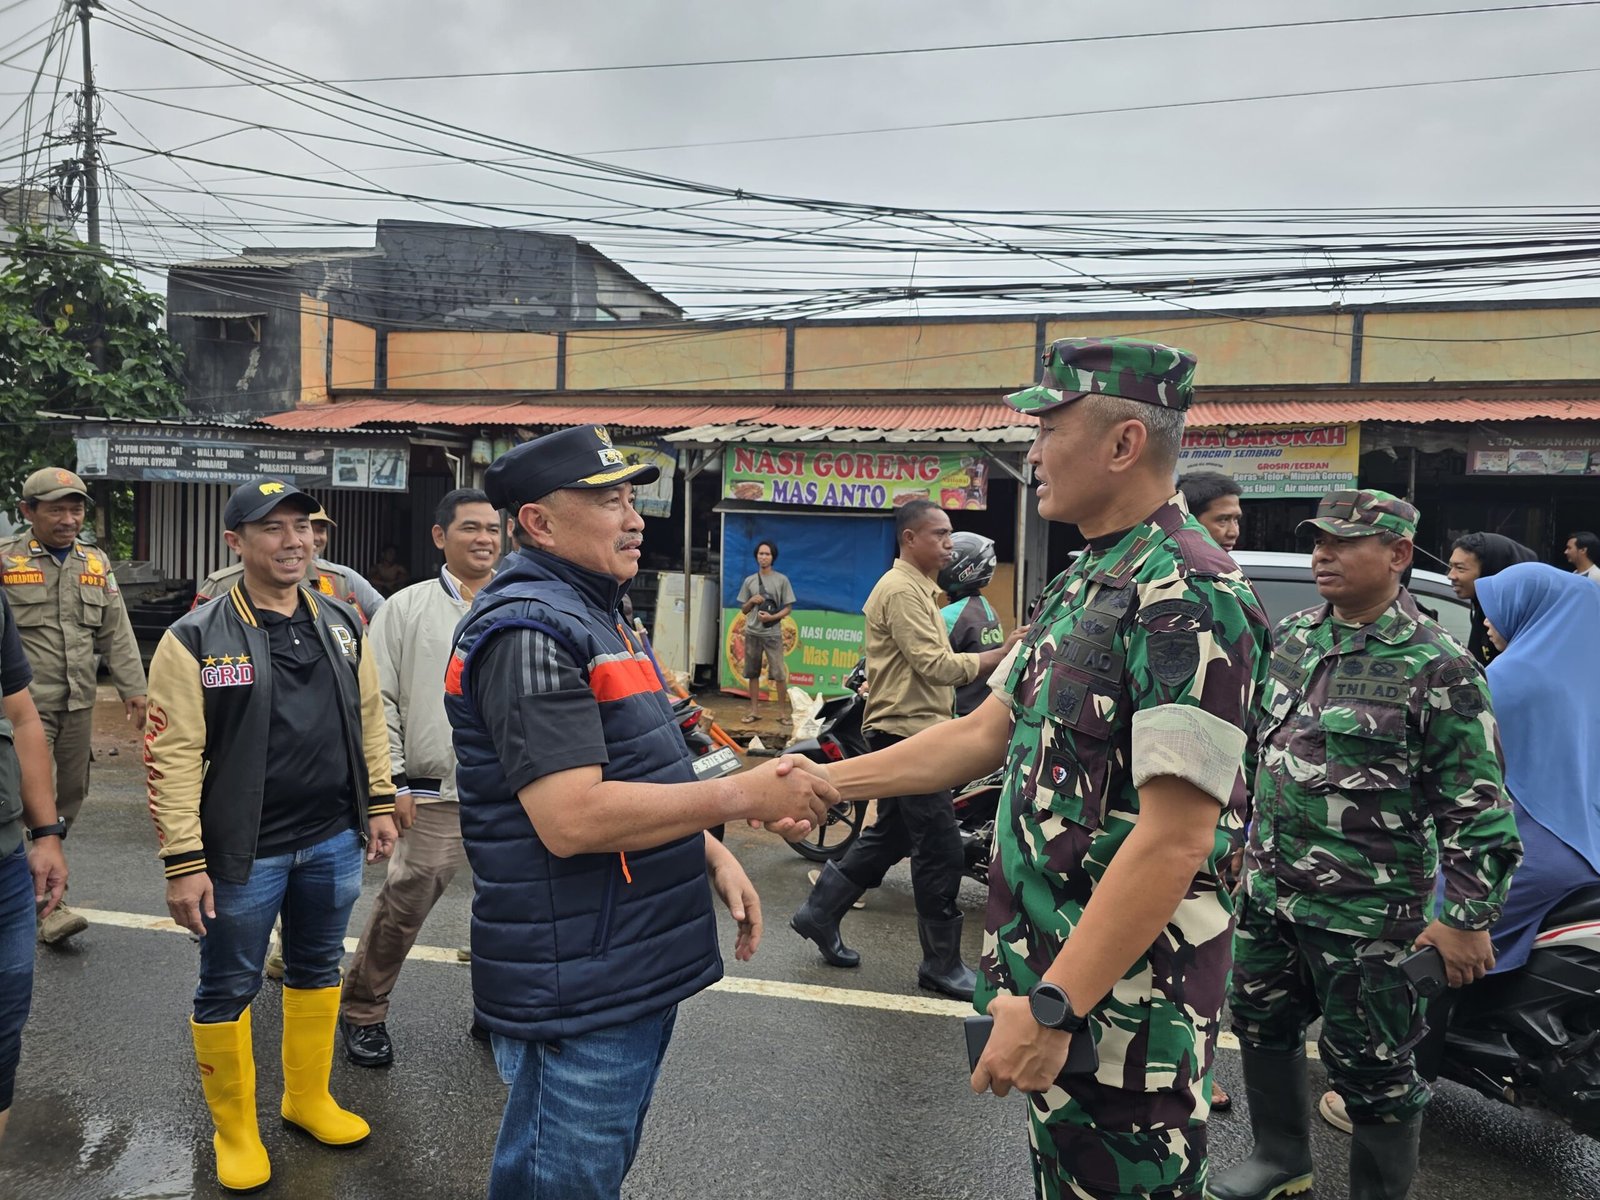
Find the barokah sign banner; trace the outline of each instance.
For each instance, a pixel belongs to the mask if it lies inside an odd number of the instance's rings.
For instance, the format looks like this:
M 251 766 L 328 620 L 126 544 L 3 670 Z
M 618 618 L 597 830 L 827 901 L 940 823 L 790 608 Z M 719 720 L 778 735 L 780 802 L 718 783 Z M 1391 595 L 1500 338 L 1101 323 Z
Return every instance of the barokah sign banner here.
M 956 453 L 912 453 L 883 450 L 794 447 L 733 446 L 724 455 L 724 499 L 862 510 L 891 509 L 914 500 L 930 500 L 947 510 L 985 510 L 987 503 L 988 462 L 980 455 Z
M 1355 488 L 1359 464 L 1359 423 L 1341 423 L 1328 425 L 1202 428 L 1189 429 L 1184 435 L 1179 470 L 1213 469 L 1232 475 L 1242 486 L 1245 498 L 1317 498 L 1332 490 Z

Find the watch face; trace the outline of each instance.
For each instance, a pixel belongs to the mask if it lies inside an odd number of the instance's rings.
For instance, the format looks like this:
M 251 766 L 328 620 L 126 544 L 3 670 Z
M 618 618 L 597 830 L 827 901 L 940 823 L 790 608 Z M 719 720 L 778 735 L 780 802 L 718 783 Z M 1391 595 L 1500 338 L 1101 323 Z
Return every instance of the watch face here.
M 1030 996 L 1030 1005 L 1033 1016 L 1039 1024 L 1058 1029 L 1066 1017 L 1069 1007 L 1063 994 L 1053 986 L 1042 986 L 1034 990 Z

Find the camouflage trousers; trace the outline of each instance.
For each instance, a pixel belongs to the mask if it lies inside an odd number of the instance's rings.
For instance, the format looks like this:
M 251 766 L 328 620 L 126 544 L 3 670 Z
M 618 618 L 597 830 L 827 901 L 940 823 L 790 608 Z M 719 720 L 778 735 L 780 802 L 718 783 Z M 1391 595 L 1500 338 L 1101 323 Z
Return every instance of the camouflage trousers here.
M 1286 921 L 1257 899 L 1247 896 L 1242 901 L 1235 932 L 1233 974 L 1229 1000 L 1234 1030 L 1242 1042 L 1265 1049 L 1289 1051 L 1302 1043 L 1308 1023 L 1320 1015 L 1323 1021 L 1318 1046 L 1333 1089 L 1344 1099 L 1351 1121 L 1362 1124 L 1405 1121 L 1423 1110 L 1432 1093 L 1415 1068 L 1414 1051 L 1425 1031 L 1422 1001 L 1395 964 L 1410 948 L 1398 942 L 1362 938 Z
M 1130 1091 L 1110 1086 L 1091 1076 L 1066 1077 L 1046 1093 L 1029 1095 L 1030 1139 L 1036 1195 L 1042 1200 L 1198 1200 L 1203 1195 L 1206 1171 L 1206 1118 L 1209 1114 L 1210 1074 L 1205 1075 L 1189 1088 L 1159 1091 Z

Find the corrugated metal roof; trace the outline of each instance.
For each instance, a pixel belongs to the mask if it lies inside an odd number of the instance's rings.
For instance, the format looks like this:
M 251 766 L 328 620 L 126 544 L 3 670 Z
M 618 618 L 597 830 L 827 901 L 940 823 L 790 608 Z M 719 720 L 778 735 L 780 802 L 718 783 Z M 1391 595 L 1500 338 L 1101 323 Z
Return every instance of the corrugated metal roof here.
M 760 443 L 806 443 L 820 441 L 852 443 L 913 444 L 945 442 L 965 444 L 1004 444 L 1025 445 L 1033 440 L 1036 425 L 1030 422 L 1024 426 L 1016 424 L 998 429 L 967 429 L 945 428 L 919 429 L 868 427 L 829 427 L 815 428 L 757 423 L 712 424 L 667 434 L 666 441 L 692 445 L 718 445 L 733 442 Z
M 577 404 L 568 398 L 503 402 L 457 402 L 364 398 L 293 410 L 261 419 L 278 428 L 332 431 L 374 425 L 495 426 L 555 427 L 599 421 L 618 428 L 704 433 L 703 442 L 732 440 L 727 430 L 741 428 L 747 441 L 808 440 L 829 437 L 852 441 L 1027 441 L 1034 425 L 996 400 L 926 403 L 866 399 L 829 403 L 776 403 L 746 396 L 710 399 L 639 402 L 601 395 Z M 1540 420 L 1600 420 L 1599 396 L 1385 399 L 1338 397 L 1261 400 L 1198 401 L 1189 412 L 1189 427 L 1316 424 L 1373 421 L 1413 424 Z
M 268 316 L 265 310 L 253 311 L 177 311 L 169 312 L 168 317 L 176 317 L 200 319 L 250 319 Z
M 444 426 L 565 426 L 599 420 L 618 428 L 673 429 L 685 428 L 717 419 L 732 420 L 751 419 L 771 410 L 769 405 L 664 404 L 542 403 L 441 403 L 425 401 L 362 399 L 298 409 L 265 417 L 263 421 L 281 428 L 345 429 L 373 422 Z
M 1382 421 L 1406 424 L 1500 422 L 1532 420 L 1600 420 L 1600 396 L 1550 398 L 1518 397 L 1431 399 L 1382 399 L 1312 398 L 1280 401 L 1198 402 L 1191 409 L 1188 423 L 1192 428 L 1232 425 L 1317 424 L 1340 422 Z

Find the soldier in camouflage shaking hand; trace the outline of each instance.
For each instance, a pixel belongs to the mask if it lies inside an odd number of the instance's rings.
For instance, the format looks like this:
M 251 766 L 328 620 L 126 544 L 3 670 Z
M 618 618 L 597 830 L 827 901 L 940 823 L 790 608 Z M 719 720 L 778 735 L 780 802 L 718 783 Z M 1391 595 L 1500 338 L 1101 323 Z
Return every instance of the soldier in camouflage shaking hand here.
M 1497 919 L 1521 851 L 1511 810 L 1503 793 L 1497 729 L 1486 684 L 1474 659 L 1418 607 L 1399 581 L 1410 564 L 1419 512 L 1387 492 L 1364 490 L 1331 492 L 1306 525 L 1316 534 L 1311 570 L 1325 605 L 1287 617 L 1278 627 L 1258 727 L 1254 806 L 1229 1005 L 1240 1041 L 1255 1147 L 1248 1160 L 1218 1175 L 1209 1189 L 1214 1200 L 1271 1200 L 1312 1186 L 1304 1038 L 1307 1022 L 1322 1015 L 1321 1057 L 1354 1125 L 1350 1170 L 1352 1200 L 1402 1200 L 1415 1173 L 1420 1122 L 1430 1091 L 1415 1069 L 1413 1052 L 1425 1029 L 1417 994 L 1394 964 L 1416 944 L 1438 947 L 1453 987 L 1474 981 L 1494 962 L 1488 929 Z M 1426 919 L 1441 872 L 1444 905 L 1437 920 Z
M 1247 580 L 1186 511 L 1173 483 L 1196 361 L 1183 351 L 1147 342 L 1108 338 L 1061 340 L 1048 349 L 1042 383 L 1008 398 L 1013 408 L 1040 420 L 1031 453 L 1041 516 L 1077 525 L 1090 544 L 1072 568 L 1048 586 L 1025 637 L 992 675 L 993 695 L 973 713 L 871 755 L 825 768 L 844 797 L 932 792 L 1005 766 L 976 1006 L 994 1017 L 993 1033 L 971 1080 L 974 1091 L 1027 1091 L 1036 1188 L 1041 1198 L 1198 1197 L 1203 1189 L 1211 1055 L 1228 972 L 1232 903 L 1217 873 L 1243 823 L 1247 719 L 1266 670 L 1267 621 Z M 1073 1038 L 1093 1038 L 1100 1062 L 1095 1074 L 1062 1074 Z

